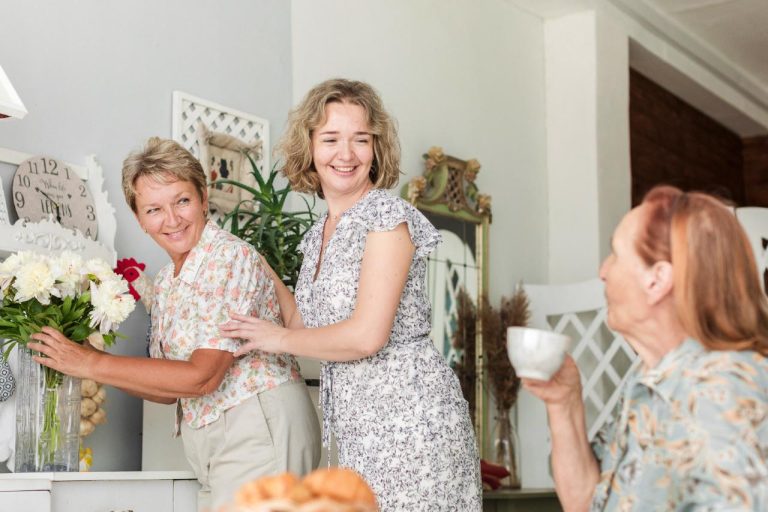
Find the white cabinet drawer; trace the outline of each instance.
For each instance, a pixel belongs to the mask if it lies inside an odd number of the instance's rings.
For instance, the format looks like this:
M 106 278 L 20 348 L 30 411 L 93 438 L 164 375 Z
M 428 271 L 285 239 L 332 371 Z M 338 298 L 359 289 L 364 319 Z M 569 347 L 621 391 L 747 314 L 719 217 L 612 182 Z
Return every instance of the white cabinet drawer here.
M 138 481 L 63 481 L 55 482 L 52 497 L 53 512 L 108 512 L 113 510 L 139 512 L 173 512 L 173 480 L 154 481 L 140 480 Z
M 0 512 L 103 512 L 120 511 L 143 512 L 195 512 L 197 508 L 197 493 L 200 487 L 193 474 L 186 472 L 107 472 L 75 473 L 25 473 L 0 475 Z
M 51 512 L 51 495 L 49 491 L 9 491 L 5 492 L 0 492 L 0 512 Z

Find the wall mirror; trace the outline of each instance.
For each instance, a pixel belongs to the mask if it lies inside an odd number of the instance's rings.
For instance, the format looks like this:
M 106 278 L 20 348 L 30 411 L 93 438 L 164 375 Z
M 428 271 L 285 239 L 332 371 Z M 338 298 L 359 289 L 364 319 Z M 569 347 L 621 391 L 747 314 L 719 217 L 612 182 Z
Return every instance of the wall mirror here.
M 428 259 L 427 287 L 432 307 L 432 340 L 457 374 L 465 397 L 468 401 L 479 445 L 484 446 L 485 434 L 484 421 L 485 401 L 481 317 L 477 313 L 482 295 L 488 292 L 488 234 L 491 217 L 489 196 L 480 193 L 474 181 L 481 167 L 477 160 L 463 160 L 444 154 L 441 148 L 433 147 L 424 155 L 425 167 L 423 175 L 415 178 L 402 188 L 401 195 L 423 212 L 441 233 L 443 241 Z

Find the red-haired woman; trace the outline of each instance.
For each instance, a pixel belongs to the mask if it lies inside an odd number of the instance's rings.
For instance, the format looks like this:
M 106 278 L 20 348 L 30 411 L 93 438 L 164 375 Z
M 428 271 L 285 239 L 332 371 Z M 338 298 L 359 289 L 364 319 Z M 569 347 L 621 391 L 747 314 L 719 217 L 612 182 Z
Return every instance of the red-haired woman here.
M 611 252 L 599 271 L 605 286 L 609 326 L 623 335 L 637 352 L 643 364 L 626 382 L 616 419 L 604 427 L 590 446 L 587 439 L 579 373 L 571 357 L 549 383 L 524 379 L 524 386 L 546 403 L 552 437 L 553 472 L 557 491 L 565 510 L 765 510 L 768 502 L 768 303 L 760 285 L 749 241 L 732 212 L 716 198 L 700 193 L 684 193 L 670 186 L 651 189 L 643 202 L 624 217 L 614 233 Z

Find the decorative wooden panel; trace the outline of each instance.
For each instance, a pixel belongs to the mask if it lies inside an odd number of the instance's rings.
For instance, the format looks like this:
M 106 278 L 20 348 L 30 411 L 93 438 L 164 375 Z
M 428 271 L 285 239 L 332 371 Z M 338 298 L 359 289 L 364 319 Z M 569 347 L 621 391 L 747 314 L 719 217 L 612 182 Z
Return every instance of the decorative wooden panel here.
M 178 91 L 173 92 L 173 138 L 199 159 L 199 153 L 196 129 L 198 124 L 202 123 L 210 131 L 229 135 L 249 144 L 261 139 L 263 151 L 256 162 L 264 175 L 270 171 L 269 153 L 270 149 L 269 132 L 269 122 L 265 119 Z

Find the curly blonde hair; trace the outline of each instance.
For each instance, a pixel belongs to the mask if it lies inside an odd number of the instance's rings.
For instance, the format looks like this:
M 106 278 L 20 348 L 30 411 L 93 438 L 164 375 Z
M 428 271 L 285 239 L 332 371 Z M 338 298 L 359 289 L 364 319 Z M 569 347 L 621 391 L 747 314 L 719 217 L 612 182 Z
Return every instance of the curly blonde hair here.
M 374 160 L 371 167 L 370 178 L 375 188 L 389 189 L 397 184 L 400 172 L 400 146 L 395 122 L 386 111 L 379 96 L 368 83 L 343 79 L 332 79 L 321 83 L 310 90 L 300 104 L 290 112 L 287 128 L 275 150 L 283 157 L 284 165 L 282 171 L 295 191 L 316 194 L 323 198 L 319 177 L 313 164 L 311 139 L 313 131 L 324 124 L 326 120 L 326 105 L 336 102 L 357 105 L 365 109 L 368 126 L 373 137 Z
M 159 183 L 165 184 L 176 181 L 185 181 L 193 184 L 201 200 L 204 199 L 207 188 L 207 182 L 205 173 L 200 163 L 189 151 L 173 140 L 151 137 L 143 149 L 131 153 L 124 161 L 122 169 L 122 186 L 126 202 L 136 214 L 136 183 L 139 178 L 145 176 Z

